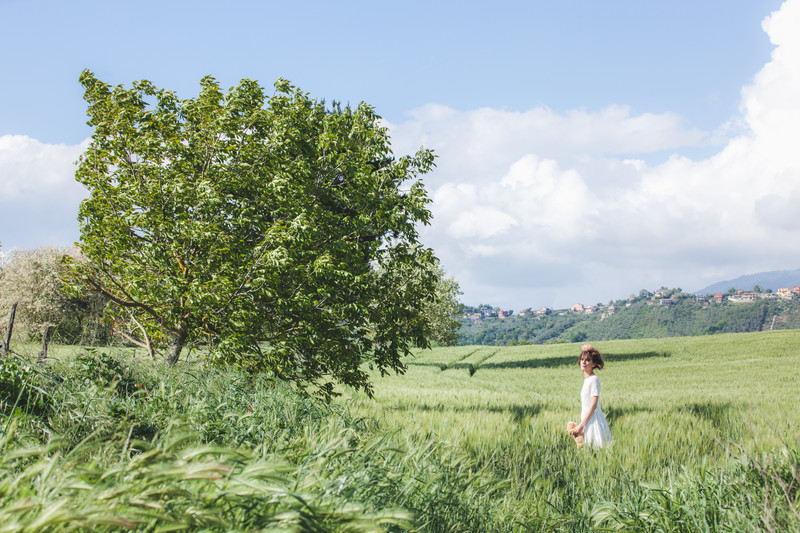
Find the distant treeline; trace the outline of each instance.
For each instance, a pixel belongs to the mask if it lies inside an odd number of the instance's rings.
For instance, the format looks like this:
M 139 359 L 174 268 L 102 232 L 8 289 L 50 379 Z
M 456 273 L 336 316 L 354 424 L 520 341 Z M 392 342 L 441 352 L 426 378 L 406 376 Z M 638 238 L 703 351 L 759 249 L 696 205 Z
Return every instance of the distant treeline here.
M 542 315 L 512 316 L 504 318 L 489 318 L 478 322 L 463 317 L 458 342 L 463 345 L 495 345 L 540 344 L 559 342 L 580 342 L 584 341 L 705 335 L 723 333 L 763 331 L 773 329 L 800 329 L 800 298 L 786 300 L 773 298 L 741 303 L 726 302 L 718 303 L 683 295 L 666 303 L 658 299 L 644 298 L 615 302 L 613 311 L 604 307 L 591 314 L 566 310 L 554 311 Z

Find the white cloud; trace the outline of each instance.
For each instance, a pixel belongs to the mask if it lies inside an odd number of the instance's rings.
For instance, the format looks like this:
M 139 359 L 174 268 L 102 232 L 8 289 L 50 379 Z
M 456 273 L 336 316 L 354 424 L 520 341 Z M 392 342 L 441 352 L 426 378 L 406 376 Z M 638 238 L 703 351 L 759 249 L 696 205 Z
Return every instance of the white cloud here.
M 0 241 L 5 249 L 12 247 L 27 248 L 50 244 L 61 245 L 73 242 L 77 237 L 77 205 L 86 194 L 85 189 L 74 180 L 75 162 L 88 145 L 88 141 L 75 145 L 51 145 L 23 135 L 2 135 L 0 139 L 0 217 Z
M 484 239 L 498 236 L 506 232 L 518 223 L 512 216 L 494 207 L 479 205 L 467 210 L 462 210 L 448 228 L 448 233 L 457 239 L 466 239 L 479 238 Z
M 436 180 L 479 183 L 486 179 L 494 179 L 508 170 L 510 163 L 532 153 L 543 159 L 551 159 L 576 164 L 604 156 L 631 153 L 646 154 L 680 147 L 704 144 L 709 136 L 698 130 L 685 128 L 680 117 L 672 113 L 631 115 L 630 110 L 622 106 L 611 106 L 596 112 L 576 110 L 562 115 L 546 108 L 537 108 L 524 112 L 513 112 L 486 108 L 464 112 L 436 104 L 430 104 L 411 112 L 412 119 L 401 124 L 391 125 L 393 145 L 397 153 L 412 153 L 421 145 L 434 149 L 440 157 Z
M 769 228 L 791 232 L 797 232 L 800 228 L 800 217 L 798 217 L 798 206 L 800 206 L 800 195 L 796 189 L 789 195 L 766 195 L 755 202 L 755 214 L 760 223 Z
M 88 142 L 70 146 L 61 144 L 54 145 L 42 143 L 35 139 L 22 135 L 2 135 L 0 139 L 0 185 L 4 193 L 0 196 L 0 203 L 17 202 L 36 202 L 47 201 L 51 196 L 68 201 L 77 198 L 82 198 L 83 189 L 74 179 L 74 163 L 86 148 Z
M 771 59 L 742 91 L 741 115 L 709 134 L 688 128 L 676 114 L 633 114 L 625 106 L 611 106 L 596 112 L 581 110 L 560 114 L 542 107 L 523 112 L 488 109 L 461 111 L 434 104 L 415 110 L 407 122 L 390 126 L 396 153 L 412 152 L 421 145 L 433 148 L 439 156 L 437 170 L 425 179 L 433 198 L 434 225 L 424 231 L 424 238 L 442 258 L 445 267 L 461 282 L 465 300 L 516 307 L 551 305 L 565 306 L 574 301 L 594 302 L 625 296 L 642 288 L 659 288 L 662 284 L 696 290 L 721 278 L 755 271 L 800 267 L 800 250 L 788 243 L 796 241 L 796 207 L 800 198 L 800 32 L 800 0 L 789 0 L 762 23 L 775 47 Z M 722 141 L 726 143 L 713 155 L 699 162 L 680 155 L 681 149 Z M 653 161 L 653 153 L 674 153 L 661 162 Z
M 80 197 L 82 188 L 74 179 L 74 163 L 86 148 L 87 142 L 72 146 L 61 144 L 45 144 L 24 135 L 2 135 L 0 139 L 0 186 L 3 190 L 0 202 L 15 202 L 25 198 L 33 201 L 40 193 L 44 199 L 54 193 Z

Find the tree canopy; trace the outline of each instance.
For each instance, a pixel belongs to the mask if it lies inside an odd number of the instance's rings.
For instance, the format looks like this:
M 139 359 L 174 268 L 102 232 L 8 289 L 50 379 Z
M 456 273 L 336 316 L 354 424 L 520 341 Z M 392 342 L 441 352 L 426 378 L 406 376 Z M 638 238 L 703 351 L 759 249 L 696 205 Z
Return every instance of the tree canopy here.
M 422 148 L 414 156 L 393 157 L 388 132 L 373 109 L 364 103 L 355 108 L 314 100 L 282 78 L 270 97 L 255 81 L 245 79 L 225 93 L 211 76 L 203 78 L 197 98 L 183 99 L 144 80 L 113 88 L 85 70 L 80 77 L 93 132 L 90 144 L 80 159 L 75 178 L 90 192 L 79 208 L 80 248 L 88 261 L 74 264 L 77 280 L 108 297 L 119 320 L 135 320 L 142 335 L 169 346 L 167 362 L 176 362 L 185 346 L 203 346 L 211 363 L 230 363 L 268 372 L 299 383 L 313 383 L 327 396 L 335 381 L 372 391 L 361 363 L 368 362 L 383 372 L 404 370 L 401 359 L 413 345 L 427 346 L 426 325 L 420 312 L 434 296 L 437 269 L 419 266 L 435 264 L 433 252 L 418 243 L 417 224 L 429 224 L 428 196 L 419 178 L 434 166 L 434 153 Z

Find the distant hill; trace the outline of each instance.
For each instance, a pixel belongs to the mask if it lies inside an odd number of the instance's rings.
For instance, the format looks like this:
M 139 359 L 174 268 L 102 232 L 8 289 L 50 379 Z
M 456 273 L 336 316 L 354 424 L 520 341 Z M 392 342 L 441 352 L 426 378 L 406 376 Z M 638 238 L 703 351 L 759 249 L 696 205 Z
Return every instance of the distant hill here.
M 752 290 L 755 285 L 760 286 L 762 290 L 768 288 L 775 291 L 780 287 L 791 287 L 796 285 L 800 285 L 800 269 L 794 270 L 783 270 L 757 273 L 742 276 L 732 280 L 718 282 L 695 292 L 702 295 L 719 292 L 726 293 L 730 288 L 746 290 Z
M 746 302 L 736 302 L 727 297 L 720 303 L 685 293 L 674 291 L 669 299 L 649 293 L 601 307 L 591 313 L 561 310 L 539 315 L 514 315 L 503 318 L 474 319 L 466 316 L 462 318 L 459 333 L 459 345 L 488 345 L 543 344 L 557 342 L 576 342 L 621 339 L 655 338 L 790 329 L 800 329 L 800 298 L 786 298 L 772 297 Z

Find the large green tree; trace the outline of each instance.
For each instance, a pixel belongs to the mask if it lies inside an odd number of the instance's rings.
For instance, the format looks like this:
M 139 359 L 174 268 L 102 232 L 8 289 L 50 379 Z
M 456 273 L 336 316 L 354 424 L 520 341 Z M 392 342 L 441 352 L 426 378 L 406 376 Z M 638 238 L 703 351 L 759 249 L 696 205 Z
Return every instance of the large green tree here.
M 393 158 L 388 132 L 372 108 L 363 103 L 355 109 L 312 99 L 285 80 L 279 80 L 271 97 L 254 81 L 244 80 L 225 93 L 211 76 L 202 79 L 198 97 L 184 100 L 143 80 L 128 87 L 107 85 L 85 70 L 81 76 L 93 132 L 90 145 L 80 159 L 76 179 L 90 191 L 80 208 L 80 247 L 88 262 L 75 265 L 78 279 L 114 302 L 118 320 L 131 319 L 147 335 L 168 340 L 167 362 L 173 364 L 186 346 L 201 344 L 209 350 L 208 361 L 244 365 L 302 383 L 314 383 L 323 394 L 331 394 L 335 381 L 372 391 L 362 364 L 368 362 L 383 372 L 404 370 L 401 358 L 415 345 L 428 345 L 422 308 L 434 297 L 436 271 L 419 266 L 436 262 L 431 250 L 418 245 L 417 224 L 429 224 L 428 197 L 419 177 L 434 166 L 433 152 L 422 148 L 413 156 Z

